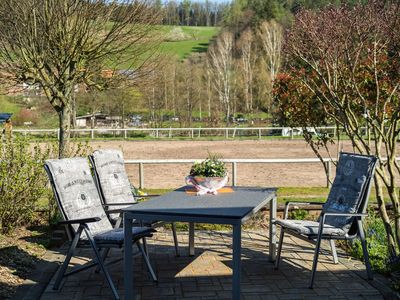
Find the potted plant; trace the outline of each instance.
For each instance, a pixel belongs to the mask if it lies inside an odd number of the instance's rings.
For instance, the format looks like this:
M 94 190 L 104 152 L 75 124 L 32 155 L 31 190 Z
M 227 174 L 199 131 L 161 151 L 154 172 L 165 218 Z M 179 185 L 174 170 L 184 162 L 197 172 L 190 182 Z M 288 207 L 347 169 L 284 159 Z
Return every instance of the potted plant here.
M 200 195 L 208 193 L 217 194 L 217 190 L 218 190 L 225 186 L 228 181 L 228 176 L 224 161 L 223 163 L 219 156 L 214 154 L 209 154 L 208 158 L 203 161 L 196 162 L 192 165 L 189 176 L 186 177 L 186 182 L 193 185 L 196 189 L 198 193 L 196 194 Z

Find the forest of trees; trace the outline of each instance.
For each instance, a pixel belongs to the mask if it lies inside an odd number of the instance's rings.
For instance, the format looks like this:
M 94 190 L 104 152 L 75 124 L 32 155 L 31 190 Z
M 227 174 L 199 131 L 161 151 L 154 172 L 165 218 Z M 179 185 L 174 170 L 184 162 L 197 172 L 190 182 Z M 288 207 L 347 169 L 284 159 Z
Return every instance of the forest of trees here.
M 293 1 L 273 0 L 269 1 L 259 0 L 237 0 L 230 3 L 220 4 L 209 1 L 199 2 L 183 1 L 179 3 L 175 1 L 158 2 L 163 12 L 163 22 L 168 24 L 211 25 L 217 24 L 221 26 L 220 34 L 210 43 L 207 53 L 197 53 L 182 61 L 176 60 L 168 60 L 152 74 L 152 79 L 141 86 L 143 97 L 139 102 L 148 109 L 152 126 L 163 126 L 163 121 L 172 116 L 179 120 L 181 126 L 191 126 L 194 118 L 206 121 L 210 127 L 222 124 L 231 125 L 236 116 L 245 114 L 250 117 L 258 112 L 273 113 L 273 84 L 281 63 L 281 47 L 284 29 L 291 25 L 294 14 L 304 8 L 319 8 L 330 3 L 339 4 L 339 1 Z M 210 21 L 206 15 L 210 12 L 216 12 L 216 22 Z
M 188 0 L 178 1 L 173 0 L 164 2 L 161 0 L 157 0 L 155 3 L 156 10 L 161 11 L 163 25 L 174 25 L 197 26 L 217 26 L 221 24 L 225 14 L 230 7 L 229 2 L 219 2 L 210 0 L 200 1 L 192 1 Z
M 114 99 L 121 99 L 111 103 L 107 102 L 110 92 L 83 97 L 87 111 L 104 111 L 122 115 L 146 108 L 151 126 L 163 126 L 164 121 L 173 118 L 180 121 L 180 126 L 192 126 L 195 119 L 204 122 L 209 126 L 230 125 L 238 115 L 245 115 L 256 122 L 261 121 L 254 117 L 260 113 L 269 113 L 273 117 L 266 122 L 279 122 L 279 115 L 275 115 L 273 99 L 274 81 L 281 68 L 281 51 L 284 31 L 289 28 L 296 14 L 304 9 L 319 9 L 330 4 L 336 6 L 345 1 L 331 0 L 320 0 L 316 1 L 304 0 L 238 0 L 224 3 L 213 1 L 154 1 L 155 8 L 161 13 L 162 23 L 170 25 L 185 25 L 212 26 L 217 25 L 221 26 L 220 34 L 211 41 L 207 53 L 194 53 L 184 60 L 165 58 L 146 80 L 140 83 L 138 89 L 127 92 L 117 91 L 111 92 Z M 348 0 L 348 4 L 353 6 L 356 1 Z M 120 101 L 124 105 L 117 105 Z

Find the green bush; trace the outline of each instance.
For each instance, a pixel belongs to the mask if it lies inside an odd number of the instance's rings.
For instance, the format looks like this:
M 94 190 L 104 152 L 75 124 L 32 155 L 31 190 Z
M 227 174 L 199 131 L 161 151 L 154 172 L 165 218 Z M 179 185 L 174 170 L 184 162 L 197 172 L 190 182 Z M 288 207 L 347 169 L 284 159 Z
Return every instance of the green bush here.
M 368 217 L 365 219 L 364 224 L 367 246 L 371 265 L 374 270 L 383 273 L 387 273 L 391 271 L 391 267 L 389 261 L 386 236 L 384 225 L 381 218 L 376 213 L 373 209 L 368 212 Z M 362 248 L 360 241 L 358 239 L 351 242 L 349 242 L 350 250 L 352 256 L 363 259 L 363 255 Z
M 33 146 L 28 143 L 27 139 L 20 137 L 16 137 L 11 140 L 2 140 L 0 144 L 0 232 L 5 234 L 10 233 L 13 229 L 22 224 L 30 222 L 33 219 L 36 202 L 44 196 L 47 192 L 47 179 L 43 167 L 43 160 L 48 157 L 50 151 L 49 148 L 43 149 L 37 145 Z
M 295 209 L 291 211 L 289 215 L 289 219 L 300 220 L 304 220 L 309 216 L 309 212 L 307 210 L 303 209 Z

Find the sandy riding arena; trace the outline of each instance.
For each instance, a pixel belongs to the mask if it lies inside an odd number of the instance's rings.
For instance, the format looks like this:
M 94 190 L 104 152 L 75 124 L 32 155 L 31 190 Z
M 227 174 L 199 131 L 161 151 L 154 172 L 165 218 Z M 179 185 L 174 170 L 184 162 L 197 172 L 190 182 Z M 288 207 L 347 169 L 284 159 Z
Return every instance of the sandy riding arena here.
M 265 158 L 315 158 L 314 154 L 304 141 L 293 140 L 257 141 L 250 140 L 246 141 L 117 141 L 91 142 L 92 149 L 105 148 L 122 148 L 125 159 L 202 159 L 207 157 L 208 151 L 219 154 L 226 158 L 246 158 L 250 159 Z M 237 185 L 262 186 L 326 186 L 326 177 L 321 163 L 297 164 L 237 164 Z M 190 170 L 190 164 L 169 164 L 165 165 L 144 165 L 144 184 L 146 188 L 173 188 L 184 184 L 184 178 Z M 126 165 L 131 182 L 135 185 L 139 184 L 138 165 Z M 350 143 L 344 143 L 344 150 L 352 151 Z M 336 154 L 336 146 L 332 146 L 332 151 Z

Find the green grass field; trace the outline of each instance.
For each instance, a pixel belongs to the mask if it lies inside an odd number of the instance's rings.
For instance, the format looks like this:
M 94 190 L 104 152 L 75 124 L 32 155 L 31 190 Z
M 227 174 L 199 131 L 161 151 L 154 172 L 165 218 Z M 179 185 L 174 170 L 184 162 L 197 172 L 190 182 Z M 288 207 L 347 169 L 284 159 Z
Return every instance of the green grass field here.
M 161 45 L 161 52 L 167 54 L 175 56 L 179 59 L 183 59 L 188 57 L 192 53 L 199 53 L 206 52 L 209 44 L 213 37 L 217 35 L 219 28 L 215 27 L 204 27 L 182 26 L 163 26 L 163 30 L 167 35 L 172 31 L 177 29 L 183 33 L 185 37 L 184 40 L 168 41 L 164 41 Z
M 182 60 L 189 57 L 192 53 L 201 53 L 206 52 L 211 41 L 218 33 L 219 27 L 184 26 L 183 26 L 157 26 L 157 30 L 160 35 L 161 42 L 158 49 L 154 49 L 141 55 L 138 60 L 132 60 L 118 61 L 117 57 L 111 56 L 108 64 L 110 68 L 125 69 L 132 69 L 137 64 L 148 59 L 149 57 L 154 55 L 157 57 L 159 54 L 174 57 L 178 60 Z
M 20 106 L 16 104 L 11 102 L 9 97 L 7 96 L 1 95 L 0 98 L 0 113 L 11 113 L 15 114 L 20 111 L 21 107 Z
M 288 201 L 299 202 L 318 202 L 322 203 L 326 202 L 327 197 L 329 192 L 329 189 L 325 187 L 279 187 L 277 196 L 278 204 L 284 204 Z M 149 194 L 164 194 L 172 190 L 170 189 L 144 189 Z M 372 187 L 369 202 L 371 204 L 376 204 L 376 200 L 375 191 Z M 389 201 L 387 196 L 385 200 Z

